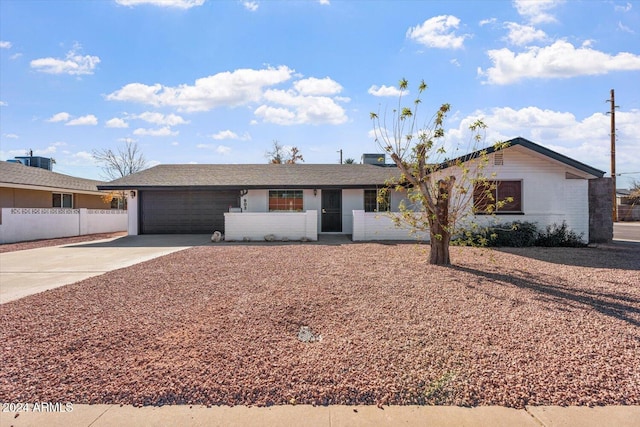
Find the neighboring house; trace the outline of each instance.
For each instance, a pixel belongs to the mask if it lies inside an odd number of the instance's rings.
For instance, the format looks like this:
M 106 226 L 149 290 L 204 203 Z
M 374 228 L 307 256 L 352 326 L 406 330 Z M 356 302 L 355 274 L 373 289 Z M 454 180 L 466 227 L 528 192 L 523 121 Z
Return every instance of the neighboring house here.
M 98 190 L 97 186 L 105 183 L 100 181 L 78 178 L 54 172 L 40 167 L 26 166 L 22 164 L 0 161 L 0 208 L 72 208 L 111 209 L 111 202 L 104 199 L 106 192 Z
M 64 237 L 83 234 L 117 231 L 124 231 L 126 227 L 126 211 L 111 210 L 111 201 L 105 198 L 108 192 L 98 190 L 97 186 L 105 182 L 74 177 L 54 172 L 41 167 L 28 166 L 18 163 L 0 161 L 0 243 L 4 243 L 45 238 Z M 85 211 L 91 214 L 91 222 L 80 218 Z M 117 213 L 121 214 L 119 218 L 113 216 Z M 109 215 L 105 221 L 104 215 Z
M 317 240 L 318 234 L 335 233 L 351 235 L 354 240 L 415 239 L 407 230 L 395 228 L 386 211 L 396 212 L 404 194 L 392 191 L 388 200 L 380 206 L 376 193 L 398 169 L 368 164 L 304 164 L 282 165 L 266 164 L 252 165 L 199 164 L 193 165 L 160 165 L 97 187 L 103 190 L 124 190 L 129 198 L 129 234 L 192 233 L 211 233 L 216 230 L 226 234 L 227 240 L 263 240 L 265 236 L 272 235 L 276 238 Z M 522 138 L 510 140 L 510 147 L 496 153 L 489 149 L 489 165 L 485 172 L 487 176 L 494 172 L 499 199 L 509 196 L 515 199 L 496 214 L 501 221 L 535 221 L 541 226 L 566 221 L 570 229 L 589 237 L 589 181 L 603 176 L 604 172 L 581 163 Z
M 631 190 L 627 189 L 616 189 L 617 211 L 617 221 L 640 221 L 640 205 L 633 203 L 631 196 Z

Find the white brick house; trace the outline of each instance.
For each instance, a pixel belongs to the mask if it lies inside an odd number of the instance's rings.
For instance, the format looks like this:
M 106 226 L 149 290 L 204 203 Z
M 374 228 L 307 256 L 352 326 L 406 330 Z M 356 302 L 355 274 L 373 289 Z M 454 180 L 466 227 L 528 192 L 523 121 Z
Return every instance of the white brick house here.
M 219 230 L 232 240 L 262 240 L 271 233 L 276 238 L 317 240 L 318 234 L 335 233 L 351 235 L 354 240 L 404 240 L 417 238 L 407 230 L 394 228 L 389 216 L 395 213 L 405 194 L 392 191 L 387 206 L 379 207 L 376 195 L 390 177 L 398 172 L 395 167 L 370 165 L 306 164 L 282 165 L 265 164 L 255 165 L 205 165 L 160 165 L 100 186 L 104 190 L 126 190 L 129 198 L 129 234 L 186 233 L 210 233 Z M 603 172 L 522 138 L 510 140 L 510 146 L 496 154 L 489 148 L 489 165 L 485 172 L 486 176 L 495 173 L 494 180 L 499 182 L 498 191 L 507 191 L 516 200 L 496 213 L 501 223 L 516 220 L 537 222 L 540 227 L 565 221 L 570 229 L 589 238 L 588 180 L 603 177 Z M 473 152 L 464 158 L 473 158 Z M 485 220 L 481 215 L 476 220 Z

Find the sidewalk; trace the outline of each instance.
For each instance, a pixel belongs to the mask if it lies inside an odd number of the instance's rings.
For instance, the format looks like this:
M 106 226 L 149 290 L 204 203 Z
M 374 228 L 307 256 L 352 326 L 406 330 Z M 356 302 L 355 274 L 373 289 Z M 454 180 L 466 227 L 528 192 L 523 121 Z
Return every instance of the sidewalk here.
M 313 407 L 308 405 L 263 407 L 238 406 L 234 407 L 173 406 L 136 408 L 131 406 L 107 405 L 73 405 L 71 412 L 40 413 L 30 412 L 10 413 L 0 412 L 0 423 L 3 427 L 16 426 L 84 427 L 127 426 L 275 426 L 335 427 L 368 426 L 466 426 L 470 427 L 491 426 L 542 426 L 589 427 L 594 426 L 633 427 L 640 426 L 640 406 L 576 407 L 557 407 L 552 406 L 530 407 L 519 410 L 495 406 L 468 408 L 444 406 L 385 406 L 381 408 L 374 406 L 339 406 Z

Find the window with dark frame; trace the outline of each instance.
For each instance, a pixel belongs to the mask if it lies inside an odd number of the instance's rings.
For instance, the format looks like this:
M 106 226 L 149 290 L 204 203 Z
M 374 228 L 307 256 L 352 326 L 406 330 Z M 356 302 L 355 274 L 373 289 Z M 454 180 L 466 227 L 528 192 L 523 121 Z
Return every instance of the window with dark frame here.
M 57 208 L 73 208 L 73 195 L 68 193 L 52 193 L 52 207 Z
M 501 180 L 499 181 L 489 181 L 485 184 L 480 182 L 475 184 L 473 197 L 474 203 L 474 212 L 478 214 L 490 213 L 492 209 L 493 213 L 522 213 L 522 181 L 518 180 Z M 496 206 L 500 202 L 503 206 Z
M 388 191 L 384 196 L 384 201 L 378 201 L 380 190 L 372 189 L 364 189 L 364 208 L 365 212 L 385 212 L 390 210 L 390 195 Z
M 303 211 L 303 190 L 269 190 L 269 211 L 290 211 L 299 212 Z

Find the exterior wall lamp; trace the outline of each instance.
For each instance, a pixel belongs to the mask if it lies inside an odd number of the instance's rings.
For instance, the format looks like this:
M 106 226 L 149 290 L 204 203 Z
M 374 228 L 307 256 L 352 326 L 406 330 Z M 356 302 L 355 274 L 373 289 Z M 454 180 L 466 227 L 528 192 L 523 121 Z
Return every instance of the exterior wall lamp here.
M 131 192 L 130 190 L 130 195 L 131 199 L 134 199 L 136 196 L 136 191 L 132 190 Z
M 314 196 L 317 196 L 317 192 L 318 190 L 317 189 L 313 189 L 313 192 Z

